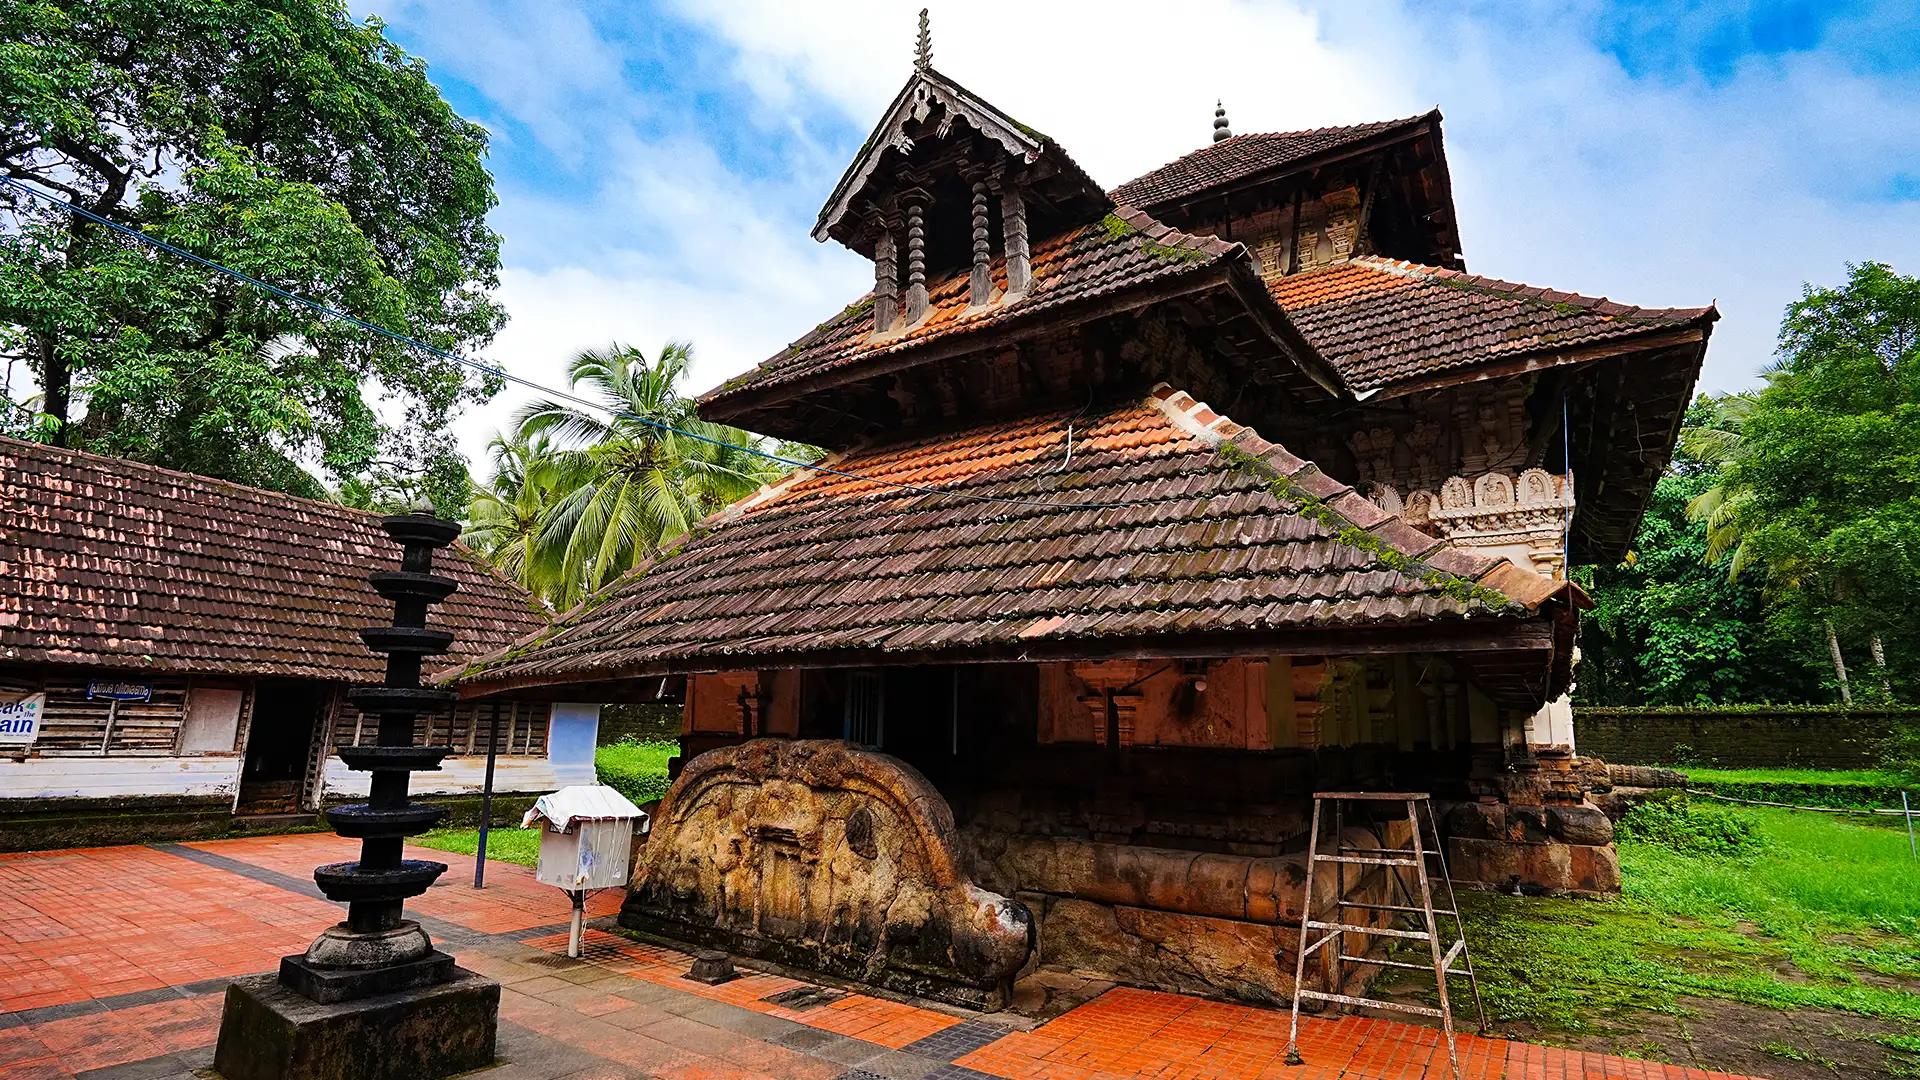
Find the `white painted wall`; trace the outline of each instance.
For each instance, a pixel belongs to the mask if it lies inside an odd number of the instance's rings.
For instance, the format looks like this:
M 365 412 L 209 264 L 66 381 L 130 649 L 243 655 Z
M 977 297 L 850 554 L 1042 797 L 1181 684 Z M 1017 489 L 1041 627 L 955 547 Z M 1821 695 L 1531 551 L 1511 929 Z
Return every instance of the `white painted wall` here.
M 495 792 L 522 792 L 545 793 L 569 784 L 594 782 L 592 770 L 558 769 L 546 757 L 500 756 L 496 761 L 494 788 Z M 415 795 L 450 794 L 478 794 L 483 790 L 486 761 L 485 755 L 463 755 L 445 759 L 440 770 L 416 772 L 411 777 L 409 792 Z M 337 756 L 330 756 L 324 765 L 323 792 L 326 798 L 363 798 L 370 792 L 370 773 L 350 771 Z
M 230 801 L 236 796 L 242 759 L 236 754 L 189 757 L 151 756 L 60 756 L 32 757 L 22 761 L 0 761 L 0 799 L 111 798 L 134 796 L 190 796 L 221 797 Z

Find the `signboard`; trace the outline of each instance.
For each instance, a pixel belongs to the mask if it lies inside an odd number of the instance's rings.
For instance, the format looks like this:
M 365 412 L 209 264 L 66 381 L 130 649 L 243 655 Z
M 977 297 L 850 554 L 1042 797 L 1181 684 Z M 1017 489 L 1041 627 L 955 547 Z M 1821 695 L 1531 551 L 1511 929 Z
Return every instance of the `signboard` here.
M 88 682 L 87 695 L 88 699 L 102 699 L 116 701 L 146 701 L 151 699 L 153 688 L 150 683 L 142 683 L 97 680 Z
M 43 693 L 21 699 L 9 701 L 0 701 L 0 744 L 23 745 L 35 743 L 39 733 L 47 695 Z

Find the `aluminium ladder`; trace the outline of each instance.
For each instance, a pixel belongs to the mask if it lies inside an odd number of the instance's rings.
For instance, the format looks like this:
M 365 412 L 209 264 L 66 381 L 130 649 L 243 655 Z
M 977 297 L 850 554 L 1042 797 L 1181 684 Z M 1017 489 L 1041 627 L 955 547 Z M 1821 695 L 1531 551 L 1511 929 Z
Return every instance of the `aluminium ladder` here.
M 1481 1034 L 1487 1031 L 1486 1015 L 1468 953 L 1463 925 L 1428 794 L 1411 792 L 1315 792 L 1310 828 L 1308 877 L 1303 896 L 1294 993 L 1286 1062 L 1302 1064 L 1297 1042 L 1301 999 L 1391 1010 L 1441 1019 L 1453 1078 L 1460 1079 L 1447 983 L 1448 976 L 1465 976 L 1471 989 Z M 1344 995 L 1343 963 L 1434 972 L 1439 1007 Z M 1410 848 L 1370 848 L 1348 845 L 1344 838 L 1344 803 L 1403 803 L 1411 835 Z M 1349 933 L 1428 943 L 1431 965 L 1345 953 L 1345 936 Z M 1383 868 L 1406 904 L 1360 902 L 1346 899 L 1346 867 Z M 1335 911 L 1329 918 L 1316 918 L 1313 908 L 1313 883 L 1320 864 L 1333 864 L 1336 874 Z M 1304 989 L 1307 958 L 1332 943 L 1330 991 Z M 1346 922 L 1345 909 L 1415 917 L 1416 930 Z M 1323 801 L 1333 806 L 1332 854 L 1322 853 L 1319 843 Z M 1436 874 L 1445 891 L 1446 908 L 1434 908 L 1432 882 Z M 1443 946 L 1437 917 L 1452 918 L 1453 940 Z M 1410 896 L 1403 870 L 1412 870 L 1418 893 Z M 1312 940 L 1312 931 L 1325 931 L 1324 936 Z

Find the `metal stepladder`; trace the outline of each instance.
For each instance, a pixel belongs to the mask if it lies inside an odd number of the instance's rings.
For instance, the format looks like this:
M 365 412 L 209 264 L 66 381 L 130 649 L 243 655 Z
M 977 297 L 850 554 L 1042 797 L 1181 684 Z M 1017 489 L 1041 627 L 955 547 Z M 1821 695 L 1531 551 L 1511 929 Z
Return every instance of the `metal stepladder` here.
M 1481 1035 L 1487 1032 L 1487 1021 L 1467 947 L 1465 933 L 1428 794 L 1411 792 L 1315 792 L 1310 830 L 1308 876 L 1303 898 L 1295 983 L 1286 1060 L 1290 1065 L 1304 1062 L 1297 1048 L 1301 999 L 1391 1010 L 1441 1019 L 1452 1077 L 1459 1080 L 1460 1074 L 1447 983 L 1448 976 L 1465 976 L 1471 989 Z M 1345 995 L 1341 966 L 1348 963 L 1434 972 L 1439 1007 Z M 1411 836 L 1410 848 L 1355 847 L 1344 842 L 1346 802 L 1404 803 Z M 1346 954 L 1345 937 L 1349 933 L 1428 942 L 1432 965 Z M 1368 903 L 1346 899 L 1346 868 L 1383 868 L 1406 903 Z M 1328 918 L 1316 918 L 1313 900 L 1315 874 L 1321 864 L 1333 864 L 1336 873 L 1335 910 Z M 1303 989 L 1308 957 L 1332 943 L 1330 991 Z M 1347 921 L 1346 910 L 1387 913 L 1391 916 L 1413 916 L 1419 929 L 1366 925 Z M 1320 843 L 1323 802 L 1332 804 L 1332 854 L 1322 853 Z M 1437 875 L 1445 891 L 1445 908 L 1434 907 L 1431 860 L 1437 860 Z M 1452 918 L 1452 943 L 1442 945 L 1438 917 Z M 1418 895 L 1410 895 L 1402 869 L 1412 871 Z M 1325 931 L 1315 940 L 1314 931 Z

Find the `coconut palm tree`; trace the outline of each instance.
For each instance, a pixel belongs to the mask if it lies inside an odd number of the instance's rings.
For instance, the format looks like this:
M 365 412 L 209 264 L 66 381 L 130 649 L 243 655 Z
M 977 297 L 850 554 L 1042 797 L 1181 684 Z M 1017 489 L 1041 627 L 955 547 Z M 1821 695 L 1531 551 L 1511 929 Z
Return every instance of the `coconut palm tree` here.
M 497 432 L 488 446 L 494 467 L 490 481 L 474 487 L 464 539 L 503 572 L 537 595 L 547 595 L 558 575 L 551 559 L 544 559 L 538 542 L 545 517 L 561 494 L 560 473 L 554 454 L 544 437 L 527 438 L 517 433 L 511 436 Z
M 785 468 L 753 453 L 757 440 L 750 433 L 700 420 L 680 389 L 691 363 L 690 345 L 672 341 L 650 359 L 639 349 L 618 344 L 577 354 L 568 367 L 575 400 L 545 400 L 528 403 L 514 418 L 519 439 L 548 439 L 555 497 L 542 516 L 533 547 L 535 563 L 552 569 L 546 596 L 564 610 L 655 554 L 709 514 L 777 477 Z

